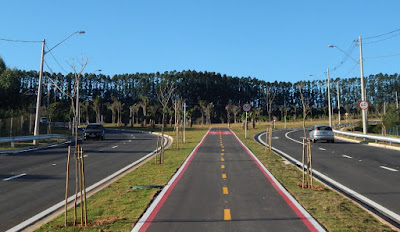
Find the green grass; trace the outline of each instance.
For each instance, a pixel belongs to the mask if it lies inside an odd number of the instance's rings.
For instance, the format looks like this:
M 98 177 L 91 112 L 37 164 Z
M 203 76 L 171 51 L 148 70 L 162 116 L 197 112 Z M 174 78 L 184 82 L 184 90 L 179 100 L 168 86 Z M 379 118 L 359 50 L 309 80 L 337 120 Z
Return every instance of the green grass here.
M 204 126 L 186 129 L 186 143 L 182 145 L 180 150 L 173 149 L 174 145 L 166 151 L 165 164 L 161 165 L 155 165 L 153 159 L 134 171 L 129 173 L 103 190 L 88 199 L 88 218 L 89 226 L 85 228 L 72 226 L 73 218 L 73 213 L 70 209 L 68 219 L 69 225 L 64 227 L 64 214 L 53 220 L 36 231 L 130 231 L 159 190 L 155 189 L 143 189 L 133 190 L 129 187 L 141 185 L 165 185 L 204 135 L 207 130 Z M 238 124 L 231 127 L 238 136 L 264 164 L 270 171 L 299 202 L 314 217 L 329 231 L 394 231 L 388 226 L 382 223 L 363 209 L 353 202 L 318 182 L 314 180 L 314 186 L 319 187 L 321 191 L 305 189 L 301 189 L 297 184 L 301 182 L 302 176 L 301 171 L 293 165 L 284 163 L 282 158 L 272 153 L 265 153 L 265 149 L 253 139 L 254 135 L 259 132 L 264 131 L 266 126 L 258 124 L 258 128 L 248 130 L 247 139 L 244 139 L 244 132 Z M 151 128 L 141 128 L 135 127 L 136 130 L 159 130 Z M 171 128 L 166 128 L 168 134 L 174 137 Z M 324 124 L 320 121 L 315 121 L 308 124 Z M 277 128 L 283 128 L 283 123 L 277 124 Z M 225 124 L 212 126 L 228 126 Z M 298 121 L 299 126 L 303 125 Z M 80 209 L 78 207 L 78 216 Z
M 265 131 L 266 125 L 263 126 L 260 126 L 256 129 L 248 129 L 247 139 L 244 139 L 244 131 L 236 125 L 232 128 L 238 136 L 260 160 L 268 169 L 311 215 L 315 218 L 329 231 L 394 231 L 388 226 L 382 223 L 355 203 L 346 198 L 315 180 L 314 185 L 318 190 L 303 189 L 298 186 L 302 180 L 302 171 L 293 165 L 284 163 L 281 157 L 272 153 L 265 153 L 265 148 L 257 143 L 253 138 L 255 134 Z
M 47 224 L 36 231 L 126 231 L 130 231 L 143 212 L 144 212 L 155 195 L 160 190 L 156 189 L 141 189 L 133 190 L 129 187 L 141 185 L 165 185 L 184 161 L 193 149 L 199 142 L 206 132 L 206 128 L 186 129 L 186 143 L 181 145 L 179 150 L 173 149 L 174 145 L 167 149 L 165 155 L 165 163 L 161 165 L 154 164 L 154 160 L 151 160 L 134 171 L 127 174 L 103 190 L 94 195 L 88 199 L 88 218 L 89 226 L 85 228 L 72 226 L 73 218 L 73 211 L 69 210 L 68 215 L 69 226 L 64 227 L 64 214 Z M 167 129 L 167 134 L 173 136 L 171 129 Z M 78 209 L 78 215 L 80 215 L 80 209 Z

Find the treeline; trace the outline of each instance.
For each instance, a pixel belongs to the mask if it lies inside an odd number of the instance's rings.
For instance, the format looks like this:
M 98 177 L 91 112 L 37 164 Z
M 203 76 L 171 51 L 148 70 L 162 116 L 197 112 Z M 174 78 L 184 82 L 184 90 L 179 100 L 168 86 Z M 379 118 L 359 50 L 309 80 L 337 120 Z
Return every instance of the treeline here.
M 274 116 L 280 121 L 286 114 L 288 119 L 295 119 L 302 116 L 302 108 L 299 84 L 301 84 L 301 91 L 309 103 L 309 117 L 319 118 L 327 116 L 327 93 L 326 80 L 310 80 L 293 83 L 280 81 L 268 82 L 249 77 L 234 77 L 206 71 L 183 70 L 160 73 L 141 73 L 116 75 L 112 77 L 100 74 L 86 73 L 81 76 L 80 85 L 81 121 L 97 122 L 96 121 L 128 123 L 134 117 L 136 122 L 152 121 L 160 124 L 162 112 L 157 96 L 161 82 L 166 79 L 174 83 L 175 89 L 171 100 L 179 99 L 186 103 L 192 122 L 202 123 L 207 121 L 207 113 L 209 122 L 226 122 L 235 120 L 233 116 L 241 117 L 240 109 L 242 104 L 248 102 L 253 106 L 253 114 L 260 119 L 269 120 Z M 38 82 L 38 71 L 11 70 L 5 67 L 4 62 L 0 59 L 0 118 L 10 117 L 10 114 L 20 114 L 24 112 L 34 112 Z M 72 116 L 71 107 L 71 99 L 67 96 L 74 94 L 75 78 L 73 72 L 67 75 L 44 73 L 44 83 L 42 103 L 42 117 L 49 111 L 49 118 L 53 121 L 70 121 Z M 380 113 L 390 104 L 396 102 L 395 93 L 400 91 L 400 78 L 397 73 L 390 75 L 382 73 L 365 77 L 367 98 L 370 103 L 369 113 Z M 345 112 L 355 115 L 359 112 L 358 104 L 360 99 L 360 77 L 343 79 L 335 78 L 330 82 L 339 82 L 340 102 L 342 116 Z M 337 113 L 337 83 L 331 83 L 331 95 L 333 111 Z M 173 105 L 169 102 L 171 109 L 170 118 L 173 117 Z M 271 100 L 268 106 L 267 96 Z M 232 118 L 226 111 L 232 112 Z

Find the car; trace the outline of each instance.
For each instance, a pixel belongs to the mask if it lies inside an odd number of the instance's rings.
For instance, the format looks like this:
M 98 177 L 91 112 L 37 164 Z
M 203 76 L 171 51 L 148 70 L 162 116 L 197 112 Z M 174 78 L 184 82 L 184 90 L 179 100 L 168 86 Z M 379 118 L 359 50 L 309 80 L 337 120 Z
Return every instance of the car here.
M 312 142 L 314 143 L 319 140 L 327 140 L 325 141 L 330 142 L 334 143 L 334 133 L 332 129 L 329 125 L 315 125 L 309 133 L 309 137 Z
M 40 123 L 48 123 L 48 121 L 46 117 L 41 117 L 40 119 Z
M 84 132 L 84 140 L 91 139 L 91 138 L 95 139 L 99 139 L 104 140 L 105 138 L 105 130 L 103 125 L 99 123 L 89 123 L 85 129 Z

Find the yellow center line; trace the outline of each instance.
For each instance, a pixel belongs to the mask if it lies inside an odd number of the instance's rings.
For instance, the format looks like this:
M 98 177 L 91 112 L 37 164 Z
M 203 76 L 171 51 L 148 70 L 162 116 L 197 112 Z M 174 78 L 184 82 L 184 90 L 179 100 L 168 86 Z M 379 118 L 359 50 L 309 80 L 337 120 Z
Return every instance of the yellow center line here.
M 230 221 L 231 219 L 230 209 L 224 209 L 224 220 L 226 220 Z
M 221 169 L 224 169 L 225 167 L 225 165 L 221 165 Z
M 221 156 L 225 155 L 223 154 L 225 153 L 221 153 Z
M 224 151 L 224 149 L 221 150 Z
M 222 178 L 225 179 L 227 178 L 227 175 L 226 174 L 222 174 Z
M 224 158 L 221 157 L 221 161 L 225 161 Z
M 223 194 L 228 194 L 228 188 L 227 187 L 223 187 Z

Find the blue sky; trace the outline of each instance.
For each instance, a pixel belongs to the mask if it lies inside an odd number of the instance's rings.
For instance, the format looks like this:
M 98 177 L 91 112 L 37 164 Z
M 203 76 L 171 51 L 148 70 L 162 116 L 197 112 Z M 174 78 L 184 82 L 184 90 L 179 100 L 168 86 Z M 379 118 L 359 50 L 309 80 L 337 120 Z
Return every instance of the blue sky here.
M 364 39 L 400 29 L 399 17 L 400 1 L 395 0 L 369 1 L 349 0 L 327 1 L 316 0 L 302 1 L 242 1 L 230 0 L 174 1 L 151 0 L 111 1 L 28 1 L 14 0 L 2 2 L 0 39 L 7 39 L 40 41 L 45 39 L 49 49 L 75 31 L 82 30 L 87 32 L 82 35 L 76 34 L 51 51 L 63 68 L 57 64 L 49 53 L 44 58 L 54 72 L 64 73 L 73 71 L 67 63 L 72 63 L 72 59 L 89 58 L 90 62 L 84 71 L 89 73 L 101 68 L 103 74 L 110 75 L 128 73 L 180 70 L 211 71 L 238 77 L 249 76 L 268 81 L 296 81 L 316 78 L 323 79 L 327 68 L 331 68 L 331 77 L 359 77 L 360 69 L 351 58 L 335 70 L 345 56 L 337 49 L 327 47 L 333 44 L 347 51 L 360 34 Z M 364 76 L 381 72 L 392 74 L 400 71 L 400 56 L 392 56 L 384 58 L 369 58 L 400 53 L 400 37 L 399 32 L 363 41 L 364 65 Z M 16 43 L 0 40 L 0 55 L 9 67 L 27 70 L 38 70 L 40 65 L 41 43 Z M 350 54 L 354 59 L 359 60 L 358 47 L 354 48 Z M 374 42 L 391 36 L 395 36 L 381 42 Z M 308 77 L 310 73 L 317 77 Z

